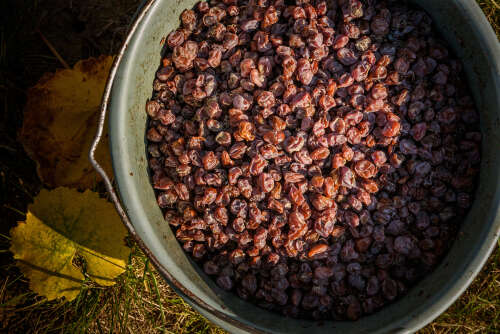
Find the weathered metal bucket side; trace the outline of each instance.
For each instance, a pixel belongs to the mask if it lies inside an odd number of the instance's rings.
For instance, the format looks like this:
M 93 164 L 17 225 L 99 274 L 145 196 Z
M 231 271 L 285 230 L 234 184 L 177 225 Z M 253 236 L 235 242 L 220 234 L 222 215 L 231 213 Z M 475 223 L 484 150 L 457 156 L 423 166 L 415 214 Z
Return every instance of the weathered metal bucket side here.
M 151 93 L 151 84 L 160 61 L 161 39 L 178 24 L 179 14 L 186 8 L 192 7 L 197 0 L 175 1 L 149 0 L 138 15 L 122 48 L 114 63 L 106 88 L 101 110 L 100 127 L 90 153 L 91 162 L 104 179 L 107 188 L 124 223 L 143 250 L 172 287 L 189 303 L 209 319 L 231 332 L 314 333 L 325 333 L 333 330 L 363 333 L 411 332 L 420 328 L 443 312 L 465 289 L 483 265 L 494 246 L 500 230 L 500 130 L 500 49 L 497 39 L 479 8 L 473 0 L 435 1 L 414 1 L 427 10 L 437 23 L 437 27 L 448 40 L 458 56 L 463 60 L 474 97 L 481 114 L 481 121 L 484 137 L 482 169 L 477 197 L 472 209 L 462 226 L 460 235 L 442 264 L 403 298 L 377 313 L 354 322 L 328 322 L 320 323 L 286 318 L 266 311 L 243 301 L 233 294 L 222 291 L 186 256 L 158 208 L 149 179 L 145 143 L 146 117 L 144 106 Z M 111 182 L 94 158 L 94 152 L 100 138 L 108 103 L 110 110 L 110 142 L 114 171 L 123 207 L 119 201 Z

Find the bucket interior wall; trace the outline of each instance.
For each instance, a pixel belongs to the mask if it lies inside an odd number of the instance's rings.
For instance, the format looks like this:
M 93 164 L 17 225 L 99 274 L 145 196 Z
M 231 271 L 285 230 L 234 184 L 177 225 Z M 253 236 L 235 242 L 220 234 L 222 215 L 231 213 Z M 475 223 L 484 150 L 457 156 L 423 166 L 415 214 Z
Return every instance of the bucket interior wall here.
M 499 65 L 500 56 L 497 39 L 474 1 L 414 1 L 431 15 L 437 28 L 464 64 L 468 80 L 480 115 L 483 135 L 482 162 L 479 186 L 473 206 L 462 225 L 457 238 L 450 251 L 436 270 L 408 292 L 404 297 L 372 315 L 364 317 L 355 322 L 317 322 L 291 319 L 264 310 L 242 300 L 237 295 L 220 290 L 186 255 L 165 221 L 157 204 L 148 173 L 145 136 L 147 119 L 144 109 L 146 101 L 152 96 L 152 83 L 161 59 L 162 39 L 180 24 L 178 18 L 183 9 L 192 7 L 197 1 L 191 0 L 158 0 L 149 2 L 120 63 L 113 85 L 110 110 L 110 139 L 115 178 L 123 204 L 136 232 L 159 263 L 183 286 L 214 310 L 209 311 L 200 306 L 178 288 L 175 289 L 190 303 L 211 320 L 232 332 L 248 331 L 282 333 L 328 333 L 332 331 L 366 333 L 408 332 L 420 328 L 444 311 L 463 291 L 480 269 L 498 238 L 499 224 L 500 174 Z M 231 324 L 219 315 L 236 320 Z

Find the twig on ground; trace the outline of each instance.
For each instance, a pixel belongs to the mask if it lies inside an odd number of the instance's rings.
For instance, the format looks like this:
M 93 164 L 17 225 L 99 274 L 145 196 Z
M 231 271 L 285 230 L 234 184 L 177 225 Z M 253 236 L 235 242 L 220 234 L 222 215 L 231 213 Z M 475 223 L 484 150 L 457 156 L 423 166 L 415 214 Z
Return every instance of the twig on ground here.
M 68 64 L 62 57 L 52 44 L 47 39 L 42 33 L 40 30 L 37 30 L 41 38 L 50 50 L 59 61 L 66 69 L 70 69 L 70 67 Z

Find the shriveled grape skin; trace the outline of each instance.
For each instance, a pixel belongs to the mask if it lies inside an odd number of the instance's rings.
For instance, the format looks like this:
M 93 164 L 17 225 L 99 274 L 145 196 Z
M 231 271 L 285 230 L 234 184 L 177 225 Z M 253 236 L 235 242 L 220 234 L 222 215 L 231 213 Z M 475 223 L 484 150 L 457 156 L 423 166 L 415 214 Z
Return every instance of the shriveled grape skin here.
M 199 3 L 181 14 L 179 27 L 167 35 L 162 65 L 155 74 L 152 97 L 144 108 L 150 120 L 146 134 L 149 166 L 158 203 L 181 245 L 221 289 L 236 292 L 241 298 L 289 316 L 312 319 L 356 320 L 403 296 L 405 291 L 437 265 L 452 242 L 460 221 L 471 206 L 480 163 L 481 141 L 477 115 L 459 64 L 431 28 L 431 19 L 422 11 L 383 1 L 259 0 L 246 2 L 226 0 Z

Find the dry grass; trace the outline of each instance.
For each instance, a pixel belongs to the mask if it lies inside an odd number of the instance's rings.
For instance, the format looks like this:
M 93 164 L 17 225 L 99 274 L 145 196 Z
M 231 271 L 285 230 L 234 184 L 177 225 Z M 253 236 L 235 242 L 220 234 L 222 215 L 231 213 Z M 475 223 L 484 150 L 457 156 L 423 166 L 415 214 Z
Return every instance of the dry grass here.
M 120 276 L 115 286 L 108 288 L 100 288 L 89 281 L 85 283 L 79 296 L 72 302 L 53 301 L 48 302 L 29 291 L 25 279 L 19 274 L 6 277 L 0 281 L 0 333 L 145 333 L 173 333 L 177 334 L 192 333 L 220 334 L 224 332 L 197 313 L 176 294 L 172 290 L 151 266 L 148 259 L 134 247 L 126 273 Z M 10 268 L 11 272 L 16 273 L 16 268 Z
M 481 272 L 464 294 L 443 314 L 419 332 L 423 334 L 432 333 L 500 333 L 500 240 L 497 247 L 487 263 L 484 267 Z
M 476 1 L 479 5 L 488 19 L 493 28 L 497 33 L 497 35 L 499 34 L 500 30 L 500 0 L 476 0 Z
M 218 334 L 224 332 L 206 320 L 182 300 L 164 281 L 155 270 L 151 268 L 150 263 L 141 253 L 137 252 L 132 259 L 130 267 L 127 273 L 114 288 L 110 289 L 103 294 L 103 299 L 107 301 L 98 314 L 95 320 L 89 326 L 88 333 L 152 333 L 156 332 L 182 334 L 187 333 L 197 333 Z

